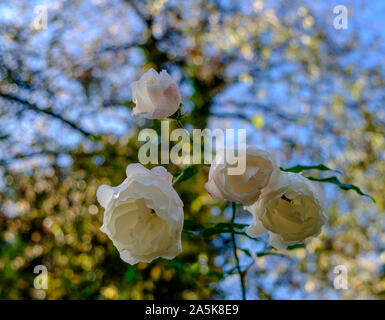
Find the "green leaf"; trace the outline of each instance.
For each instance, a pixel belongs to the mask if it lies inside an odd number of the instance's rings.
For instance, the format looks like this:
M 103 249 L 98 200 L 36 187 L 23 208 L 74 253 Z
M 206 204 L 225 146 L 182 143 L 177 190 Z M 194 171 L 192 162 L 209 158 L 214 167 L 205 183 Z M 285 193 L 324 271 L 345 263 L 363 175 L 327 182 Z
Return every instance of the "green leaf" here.
M 373 202 L 375 202 L 374 198 L 373 198 L 369 195 L 362 192 L 360 188 L 354 185 L 350 184 L 345 184 L 340 181 L 337 177 L 333 176 L 332 177 L 324 178 L 307 177 L 309 180 L 321 182 L 330 183 L 337 185 L 340 189 L 345 190 L 353 190 L 357 192 L 359 194 L 363 196 L 369 197 Z
M 234 232 L 234 233 L 238 234 L 241 232 L 234 229 L 242 229 L 248 225 L 242 224 L 231 223 L 225 222 L 227 223 L 219 223 L 210 228 L 203 230 L 203 234 L 202 232 L 203 237 L 208 237 L 212 235 L 223 233 L 230 233 Z M 240 233 L 243 234 L 243 232 Z
M 191 165 L 174 174 L 173 184 L 175 184 L 177 182 L 182 182 L 192 177 L 197 174 L 199 170 L 199 166 L 197 165 Z
M 257 257 L 261 257 L 269 255 L 275 255 L 284 257 L 284 255 L 276 252 L 268 251 L 266 252 L 260 252 L 256 253 Z
M 9 138 L 11 136 L 8 134 L 4 134 L 6 135 L 1 135 L 0 138 L 0 140 L 4 140 Z
M 305 244 L 295 244 L 287 247 L 288 250 L 292 250 L 300 248 L 306 248 Z
M 195 231 L 199 230 L 203 228 L 203 225 L 194 220 L 186 219 L 184 221 L 184 229 L 188 231 Z
M 297 165 L 286 169 L 281 167 L 280 169 L 283 171 L 288 172 L 298 173 L 307 170 L 316 169 L 322 171 L 338 171 L 336 170 L 331 169 L 323 164 L 319 164 L 317 165 Z
M 260 257 L 268 255 L 276 255 L 284 257 L 286 256 L 282 254 L 277 252 L 271 251 L 266 251 L 264 252 L 260 252 L 256 253 L 257 257 Z M 305 244 L 296 244 L 287 247 L 287 250 L 292 250 L 302 248 L 306 248 Z
M 214 226 L 214 228 L 219 229 L 231 229 L 235 228 L 238 229 L 242 229 L 248 226 L 247 224 L 243 224 L 227 222 L 222 222 L 224 223 L 219 223 Z
M 232 233 L 245 236 L 253 240 L 258 240 L 251 237 L 241 230 L 247 226 L 247 224 L 241 224 L 237 223 L 225 222 L 214 224 L 210 223 L 203 225 L 193 220 L 186 219 L 184 222 L 183 232 L 197 236 L 205 238 L 218 234 L 227 233 Z
M 188 219 L 184 220 L 183 232 L 199 236 L 204 228 L 201 224 L 193 220 L 189 220 Z
M 124 275 L 125 279 L 129 282 L 135 281 L 134 280 L 136 277 L 136 267 L 132 266 L 128 266 L 126 271 Z
M 223 273 L 215 271 L 216 270 L 209 270 L 207 274 L 209 276 L 214 276 L 218 278 L 219 280 L 223 279 L 225 275 Z
M 252 256 L 251 252 L 247 249 L 241 248 L 237 248 L 240 250 L 245 253 L 248 257 L 252 258 Z

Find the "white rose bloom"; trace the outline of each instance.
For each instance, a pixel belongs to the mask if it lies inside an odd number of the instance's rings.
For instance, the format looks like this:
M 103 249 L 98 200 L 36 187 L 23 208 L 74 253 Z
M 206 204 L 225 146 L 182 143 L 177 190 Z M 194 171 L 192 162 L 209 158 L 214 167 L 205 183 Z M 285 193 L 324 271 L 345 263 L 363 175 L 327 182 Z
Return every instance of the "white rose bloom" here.
M 212 198 L 218 201 L 222 201 L 227 200 L 242 203 L 248 205 L 255 203 L 259 197 L 262 189 L 266 187 L 269 183 L 273 183 L 279 175 L 279 169 L 272 154 L 266 151 L 257 148 L 253 146 L 249 146 L 246 150 L 246 159 L 242 159 L 246 162 L 246 169 L 244 173 L 240 175 L 229 175 L 228 170 L 229 164 L 224 161 L 220 161 L 224 164 L 220 164 L 217 162 L 213 162 L 210 168 L 209 179 L 205 186 L 205 188 Z M 243 161 L 240 157 L 238 161 Z
M 175 82 L 173 82 L 169 74 L 164 70 L 158 74 L 153 68 L 144 73 L 138 81 L 134 81 L 131 85 L 133 101 L 136 105 L 132 112 L 133 116 L 150 119 L 157 119 L 166 118 L 174 114 L 178 109 L 181 102 L 181 98 L 178 87 Z
M 159 257 L 172 259 L 181 252 L 181 234 L 184 220 L 183 203 L 172 186 L 172 176 L 164 167 L 158 167 L 148 170 L 140 164 L 129 164 L 126 170 L 127 177 L 120 186 L 112 187 L 102 184 L 97 191 L 97 200 L 105 210 L 103 222 L 101 229 L 110 238 L 120 254 L 122 260 L 132 265 L 138 262 L 150 262 Z
M 260 198 L 256 203 L 249 207 L 245 207 L 253 216 L 253 221 L 246 231 L 251 237 L 258 237 L 269 231 L 270 236 L 269 239 L 272 246 L 280 250 L 285 251 L 289 245 L 308 242 L 313 236 L 317 236 L 320 232 L 327 219 L 323 211 L 323 201 L 319 190 L 312 181 L 298 174 L 283 172 L 275 185 L 272 185 L 262 191 Z

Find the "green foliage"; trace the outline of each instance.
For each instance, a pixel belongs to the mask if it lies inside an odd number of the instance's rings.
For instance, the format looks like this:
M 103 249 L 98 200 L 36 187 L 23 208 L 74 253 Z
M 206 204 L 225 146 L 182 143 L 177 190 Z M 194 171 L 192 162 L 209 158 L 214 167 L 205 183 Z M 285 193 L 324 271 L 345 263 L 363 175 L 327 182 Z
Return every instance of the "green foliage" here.
M 280 169 L 283 171 L 288 172 L 299 173 L 308 170 L 314 169 L 322 171 L 338 171 L 329 168 L 323 164 L 319 164 L 317 165 L 296 165 L 292 167 L 286 169 L 281 167 Z
M 256 254 L 257 257 L 261 257 L 270 255 L 274 255 L 283 257 L 286 256 L 278 252 L 272 251 L 263 251 L 265 252 L 260 252 L 256 253 Z M 303 244 L 296 244 L 287 247 L 287 250 L 293 250 L 298 249 L 305 248 L 307 247 Z
M 129 282 L 133 282 L 135 280 L 137 273 L 137 269 L 133 266 L 128 266 L 126 271 L 124 275 L 125 279 Z
M 185 220 L 184 225 L 183 232 L 194 235 L 199 237 L 208 238 L 212 236 L 221 234 L 226 233 L 233 233 L 244 236 L 249 237 L 245 232 L 241 231 L 243 229 L 248 225 L 228 222 L 215 223 L 211 223 L 201 224 L 195 221 L 189 220 Z
M 296 244 L 295 245 L 287 246 L 289 247 L 286 249 L 291 250 L 302 248 L 306 248 L 305 244 Z
M 264 252 L 260 252 L 256 253 L 257 258 L 258 257 L 262 257 L 265 256 L 274 255 L 284 257 L 284 255 L 280 253 L 271 251 L 268 251 Z
M 360 195 L 368 197 L 374 202 L 375 202 L 374 198 L 369 195 L 362 192 L 360 188 L 354 185 L 350 184 L 345 184 L 340 181 L 336 176 L 331 176 L 333 177 L 322 178 L 310 177 L 306 177 L 309 179 L 313 181 L 315 181 L 327 183 L 331 183 L 337 185 L 340 189 L 345 190 L 353 190 L 359 194 Z
M 346 191 L 349 190 L 354 190 L 360 195 L 368 197 L 374 202 L 375 202 L 374 198 L 369 195 L 362 192 L 360 188 L 354 185 L 350 184 L 345 184 L 343 183 L 335 176 L 325 178 L 321 178 L 313 177 L 309 176 L 308 179 L 314 181 L 322 182 L 327 183 L 331 183 L 336 185 L 341 189 Z M 281 167 L 280 169 L 283 171 L 288 172 L 298 173 L 309 170 L 332 171 L 334 171 L 339 172 L 336 170 L 331 169 L 323 164 L 319 164 L 317 165 L 298 165 L 288 168 L 285 169 Z

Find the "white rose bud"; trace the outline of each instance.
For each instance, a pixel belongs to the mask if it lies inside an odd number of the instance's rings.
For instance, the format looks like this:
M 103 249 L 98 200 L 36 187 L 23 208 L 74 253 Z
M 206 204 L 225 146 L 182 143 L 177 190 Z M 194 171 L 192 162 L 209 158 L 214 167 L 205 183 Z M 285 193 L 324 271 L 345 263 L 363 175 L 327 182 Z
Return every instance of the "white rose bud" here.
M 213 162 L 210 168 L 209 179 L 205 186 L 205 188 L 212 198 L 218 201 L 222 201 L 227 200 L 242 203 L 248 205 L 255 203 L 259 197 L 262 189 L 266 187 L 270 183 L 274 182 L 279 174 L 279 169 L 273 156 L 268 152 L 249 145 L 246 150 L 245 159 L 238 158 L 238 161 L 245 161 L 246 165 L 246 169 L 244 173 L 239 175 L 229 175 L 228 172 L 229 164 L 222 160 L 223 164 Z
M 150 262 L 159 257 L 172 259 L 181 252 L 181 234 L 184 220 L 183 203 L 172 186 L 172 176 L 164 167 L 158 167 L 148 170 L 140 164 L 129 164 L 126 170 L 127 178 L 117 187 L 102 185 L 97 189 L 97 200 L 105 210 L 103 222 L 101 229 L 110 238 L 120 254 L 122 260 L 132 265 L 138 262 Z
M 133 101 L 136 105 L 132 112 L 132 115 L 137 117 L 151 119 L 158 119 L 170 117 L 172 115 L 178 110 L 181 102 L 181 98 L 178 87 L 175 82 L 173 82 L 169 74 L 164 70 L 158 74 L 153 68 L 144 73 L 138 81 L 134 81 L 131 85 Z
M 253 215 L 253 221 L 246 231 L 249 236 L 253 237 L 257 237 L 267 232 L 270 234 L 269 240 L 272 246 L 280 250 L 285 251 L 289 245 L 291 245 L 308 242 L 312 237 L 317 236 L 320 232 L 327 219 L 323 211 L 323 201 L 319 190 L 312 181 L 298 174 L 283 172 L 276 184 L 263 190 L 257 203 L 245 208 Z

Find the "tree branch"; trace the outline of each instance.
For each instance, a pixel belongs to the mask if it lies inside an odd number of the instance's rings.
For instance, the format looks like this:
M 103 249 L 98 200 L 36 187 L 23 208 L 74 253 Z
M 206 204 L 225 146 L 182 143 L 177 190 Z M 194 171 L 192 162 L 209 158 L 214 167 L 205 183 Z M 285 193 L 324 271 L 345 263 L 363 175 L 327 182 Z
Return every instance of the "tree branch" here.
M 65 153 L 63 152 L 45 150 L 47 151 L 31 152 L 33 153 L 24 154 L 20 154 L 16 155 L 13 157 L 4 159 L 0 159 L 0 165 L 4 166 L 8 166 L 10 162 L 11 163 L 18 160 L 24 160 L 32 158 L 38 156 L 52 156 L 56 157 L 57 156 L 61 153 Z
M 43 113 L 53 118 L 57 119 L 71 127 L 71 128 L 76 130 L 85 136 L 88 137 L 92 136 L 92 134 L 84 130 L 78 125 L 64 118 L 59 114 L 53 112 L 52 110 L 48 109 L 43 109 L 39 108 L 36 104 L 31 103 L 12 94 L 7 94 L 0 92 L 0 97 L 2 97 L 13 102 L 16 102 L 23 105 L 28 109 L 37 112 Z

